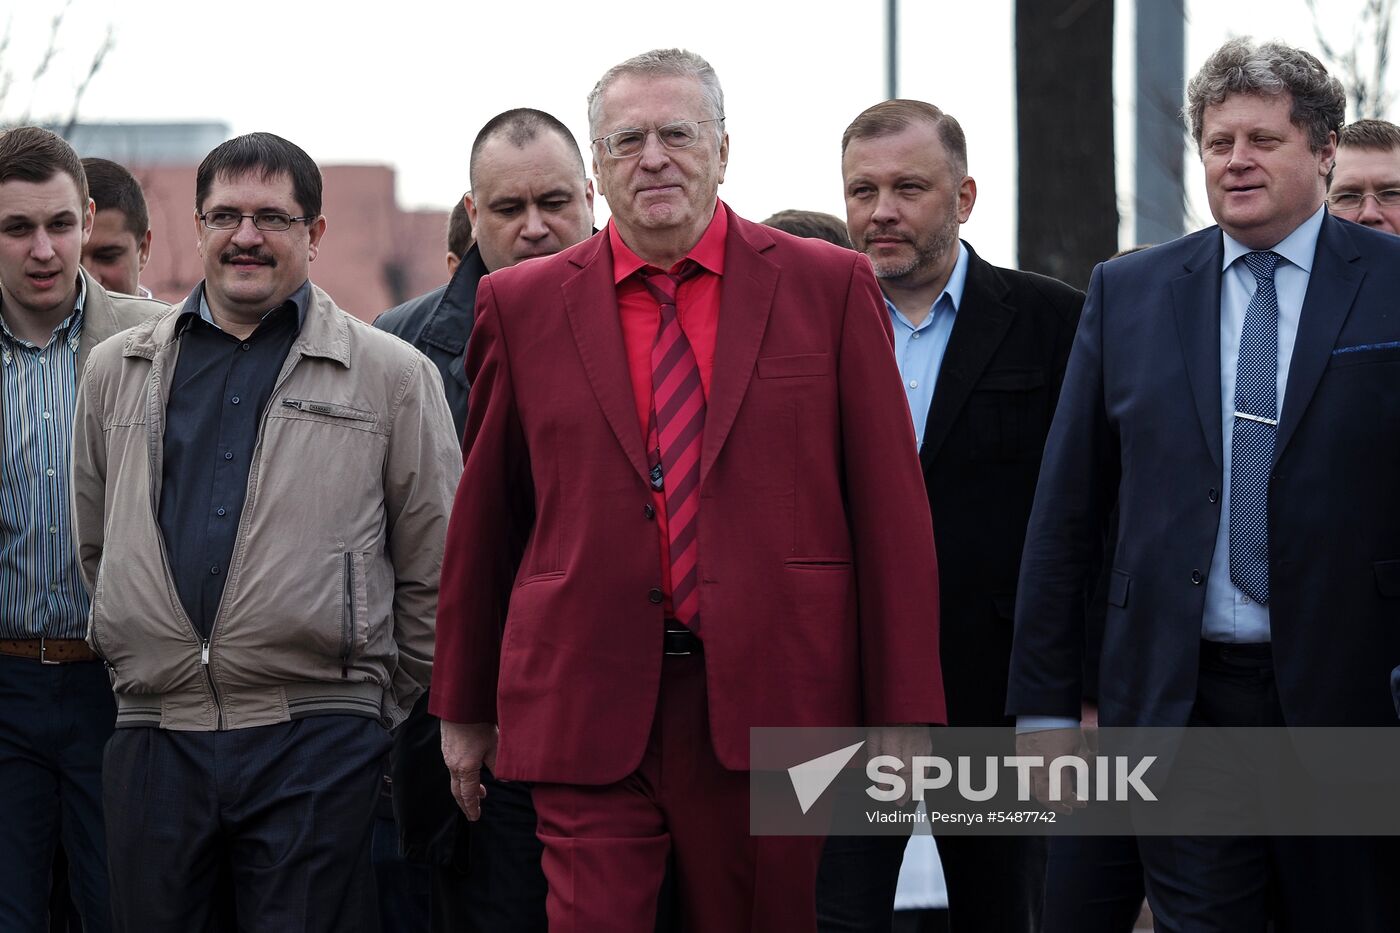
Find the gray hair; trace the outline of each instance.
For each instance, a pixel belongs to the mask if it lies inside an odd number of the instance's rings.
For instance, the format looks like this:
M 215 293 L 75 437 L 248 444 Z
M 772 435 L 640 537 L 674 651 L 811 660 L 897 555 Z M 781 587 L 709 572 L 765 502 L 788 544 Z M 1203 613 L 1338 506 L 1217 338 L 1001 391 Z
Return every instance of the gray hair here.
M 1231 94 L 1273 96 L 1288 92 L 1292 98 L 1291 122 L 1306 132 L 1311 150 L 1316 154 L 1328 144 L 1329 134 L 1340 131 L 1345 116 L 1346 96 L 1341 83 L 1310 53 L 1275 42 L 1256 43 L 1247 36 L 1227 41 L 1209 57 L 1189 83 L 1183 116 L 1188 120 L 1193 138 L 1199 150 L 1202 138 L 1204 111 L 1209 106 L 1221 104 Z
M 672 48 L 652 50 L 630 58 L 608 69 L 594 86 L 587 99 L 589 127 L 589 136 L 596 138 L 600 133 L 599 127 L 602 117 L 602 98 L 604 93 L 618 78 L 628 75 L 690 77 L 698 82 L 710 110 L 710 117 L 721 122 L 716 124 L 717 133 L 722 136 L 724 113 L 723 92 L 718 77 L 713 68 L 704 58 L 688 50 Z

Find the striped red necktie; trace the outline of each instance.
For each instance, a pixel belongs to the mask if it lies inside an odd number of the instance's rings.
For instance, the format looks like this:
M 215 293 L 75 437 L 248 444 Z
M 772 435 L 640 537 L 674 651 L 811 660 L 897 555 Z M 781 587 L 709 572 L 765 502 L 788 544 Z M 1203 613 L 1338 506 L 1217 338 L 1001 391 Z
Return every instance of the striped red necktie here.
M 653 396 L 648 435 L 648 448 L 651 459 L 651 483 L 664 493 L 667 514 L 673 614 L 675 619 L 693 632 L 699 629 L 698 513 L 701 448 L 706 406 L 697 360 L 677 317 L 676 297 L 680 283 L 702 272 L 700 265 L 687 259 L 674 275 L 649 267 L 641 271 L 642 281 L 660 305 L 660 321 L 651 353 Z

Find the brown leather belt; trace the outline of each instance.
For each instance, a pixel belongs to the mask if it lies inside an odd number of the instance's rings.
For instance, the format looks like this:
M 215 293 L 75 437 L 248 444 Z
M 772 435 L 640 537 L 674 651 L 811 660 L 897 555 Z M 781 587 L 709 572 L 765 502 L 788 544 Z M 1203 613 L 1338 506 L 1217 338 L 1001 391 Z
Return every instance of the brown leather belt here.
M 85 641 L 78 639 L 42 639 L 12 640 L 0 639 L 0 654 L 36 660 L 46 664 L 56 664 L 97 661 L 99 659 Z

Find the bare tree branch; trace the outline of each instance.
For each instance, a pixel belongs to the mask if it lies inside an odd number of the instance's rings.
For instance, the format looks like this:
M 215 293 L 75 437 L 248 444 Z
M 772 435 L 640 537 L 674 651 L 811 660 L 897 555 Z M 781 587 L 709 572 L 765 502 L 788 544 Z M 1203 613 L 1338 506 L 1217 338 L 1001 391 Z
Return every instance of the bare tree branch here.
M 72 105 L 68 119 L 61 133 L 64 139 L 70 139 L 77 123 L 81 101 L 92 81 L 101 68 L 106 57 L 115 45 L 115 36 L 113 27 L 109 24 L 102 43 L 94 55 L 87 73 L 75 90 Z
M 7 61 L 7 53 L 10 45 L 13 28 L 13 13 L 7 20 L 4 32 L 0 36 L 0 115 L 4 114 L 5 104 L 13 79 L 12 70 L 2 64 Z M 1 126 L 4 121 L 0 121 Z
M 1322 58 L 1328 61 L 1346 88 L 1354 119 L 1383 118 L 1389 109 L 1390 97 L 1386 85 L 1389 56 L 1389 37 L 1396 0 L 1365 0 L 1354 22 L 1351 34 L 1345 47 L 1330 41 L 1324 29 L 1324 23 L 1346 19 L 1336 15 L 1334 3 L 1330 18 L 1326 20 L 1317 0 L 1303 0 L 1312 20 L 1315 39 Z
M 39 61 L 30 78 L 30 96 L 24 112 L 19 122 L 24 125 L 30 123 L 35 93 L 48 72 L 59 47 L 58 41 L 67 12 L 73 0 L 66 0 L 63 6 L 52 18 L 47 42 Z
M 65 36 L 73 0 L 64 0 L 60 9 L 48 20 L 47 41 L 43 43 L 37 62 L 25 78 L 16 79 L 16 67 L 11 63 L 9 53 L 14 39 L 14 17 L 8 17 L 3 31 L 0 35 L 0 127 L 36 123 L 35 106 L 36 96 L 46 80 L 51 84 L 56 79 L 64 52 L 62 41 Z M 88 61 L 84 75 L 75 87 L 65 116 L 56 108 L 44 121 L 56 123 L 65 138 L 69 137 L 76 127 L 83 99 L 116 45 L 115 27 L 109 22 L 103 39 Z M 17 118 L 9 118 L 7 104 L 22 91 L 27 89 L 28 99 Z

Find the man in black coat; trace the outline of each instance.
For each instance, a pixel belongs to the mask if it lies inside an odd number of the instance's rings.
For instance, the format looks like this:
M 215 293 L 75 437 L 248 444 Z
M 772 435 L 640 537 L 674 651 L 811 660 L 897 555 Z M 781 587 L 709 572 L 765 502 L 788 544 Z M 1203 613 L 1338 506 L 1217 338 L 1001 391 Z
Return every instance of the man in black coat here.
M 550 255 L 587 238 L 592 232 L 593 194 L 576 141 L 561 121 L 542 111 L 522 108 L 505 112 L 489 120 L 476 137 L 470 156 L 471 191 L 463 199 L 476 238 L 447 285 L 393 308 L 377 318 L 375 325 L 413 343 L 438 367 L 459 436 L 464 428 L 469 388 L 464 367 L 464 351 L 471 332 L 477 285 L 486 274 L 533 257 Z M 542 933 L 547 929 L 544 880 L 529 787 L 497 781 L 486 771 L 483 777 L 493 804 L 471 831 L 450 793 L 450 779 L 443 762 L 437 720 L 426 713 L 426 695 L 397 734 L 391 769 L 394 804 L 404 854 L 411 861 L 432 866 L 432 930 L 462 933 Z
M 879 278 L 895 332 L 896 353 L 913 419 L 933 519 L 940 585 L 940 644 L 949 726 L 1010 727 L 1004 712 L 1020 556 L 1043 450 L 1084 295 L 1054 278 L 993 267 L 957 238 L 975 203 L 976 184 L 967 174 L 966 138 L 956 120 L 924 101 L 893 100 L 866 109 L 846 130 L 842 144 L 847 219 L 853 246 L 869 255 Z M 938 843 L 949 895 L 951 928 L 954 932 L 1038 930 L 1044 884 L 1046 843 L 1043 837 L 939 836 Z M 888 931 L 905 839 L 898 837 L 834 837 L 827 842 L 818 894 L 822 931 Z M 1014 747 L 1008 727 L 1006 754 Z M 929 572 L 911 565 L 909 574 Z

